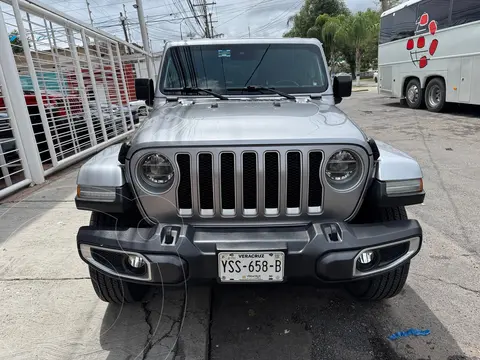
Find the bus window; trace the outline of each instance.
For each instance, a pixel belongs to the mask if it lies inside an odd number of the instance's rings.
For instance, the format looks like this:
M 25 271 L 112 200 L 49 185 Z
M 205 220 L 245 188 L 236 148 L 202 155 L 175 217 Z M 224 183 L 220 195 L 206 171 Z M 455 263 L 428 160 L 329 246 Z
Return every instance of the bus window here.
M 415 35 L 417 15 L 417 5 L 415 4 L 396 11 L 393 15 L 394 23 L 394 27 L 391 41 L 393 41 L 401 39 Z
M 478 0 L 453 0 L 452 19 L 452 26 L 459 25 L 480 20 L 480 9 L 479 5 Z
M 419 3 L 418 12 L 418 19 L 422 14 L 426 13 L 429 15 L 429 19 L 437 21 L 438 29 L 442 29 L 448 27 L 449 25 L 450 3 L 452 2 L 449 0 L 425 0 Z
M 393 14 L 389 14 L 381 18 L 380 33 L 379 43 L 382 44 L 391 41 L 393 32 L 394 21 Z

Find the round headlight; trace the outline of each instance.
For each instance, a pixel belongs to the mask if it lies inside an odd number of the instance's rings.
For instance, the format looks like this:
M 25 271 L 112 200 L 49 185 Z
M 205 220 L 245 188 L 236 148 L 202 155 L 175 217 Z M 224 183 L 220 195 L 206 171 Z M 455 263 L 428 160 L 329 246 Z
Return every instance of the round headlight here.
M 361 162 L 357 154 L 351 151 L 346 150 L 342 150 L 333 154 L 327 162 L 325 170 L 327 180 L 333 187 L 341 189 L 352 186 L 358 179 L 361 173 Z
M 173 179 L 174 175 L 174 170 L 173 166 L 169 160 L 165 156 L 158 154 L 152 154 L 145 157 L 139 169 L 144 179 L 149 185 L 158 186 L 164 185 L 168 183 Z

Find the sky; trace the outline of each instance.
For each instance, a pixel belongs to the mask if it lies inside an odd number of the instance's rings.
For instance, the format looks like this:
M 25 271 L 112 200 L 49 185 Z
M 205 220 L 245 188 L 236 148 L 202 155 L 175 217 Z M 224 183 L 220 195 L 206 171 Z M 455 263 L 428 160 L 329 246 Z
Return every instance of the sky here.
M 207 3 L 216 3 L 208 6 L 208 12 L 212 13 L 213 26 L 215 34 L 221 34 L 225 37 L 278 37 L 288 30 L 287 19 L 298 11 L 303 4 L 303 0 L 207 0 Z M 125 15 L 124 6 L 126 11 L 128 35 L 130 39 L 142 45 L 140 29 L 136 10 L 133 6 L 136 0 L 126 0 L 122 2 L 117 0 L 44 0 L 45 3 L 80 20 L 90 23 L 86 3 L 89 1 L 94 25 L 109 33 L 125 39 L 123 29 L 120 23 L 120 11 Z M 196 24 L 195 19 L 181 19 L 192 15 L 186 0 L 143 0 L 143 4 L 151 45 L 154 51 L 162 51 L 164 40 L 175 40 L 180 39 L 180 29 L 185 37 L 190 31 L 199 30 L 200 26 Z M 353 11 L 364 10 L 369 7 L 375 8 L 375 0 L 346 0 L 348 7 Z M 199 0 L 193 0 L 194 4 Z
M 287 25 L 288 18 L 296 14 L 303 4 L 305 0 L 206 0 L 208 5 L 207 12 L 212 14 L 214 34 L 220 34 L 224 37 L 281 37 L 293 24 Z M 94 26 L 119 38 L 126 39 L 121 25 L 120 12 L 126 14 L 127 34 L 130 41 L 141 45 L 142 41 L 137 11 L 134 7 L 135 0 L 35 0 L 65 13 L 75 19 L 90 24 L 90 19 L 87 7 L 88 1 Z M 143 5 L 151 47 L 155 53 L 163 50 L 164 41 L 179 40 L 182 34 L 185 39 L 190 32 L 201 35 L 204 30 L 203 18 L 198 18 L 199 24 L 193 18 L 187 0 L 143 0 Z M 376 7 L 376 0 L 345 0 L 348 7 L 354 12 Z M 43 34 L 43 40 L 39 41 L 39 47 L 49 47 L 42 19 L 32 17 L 34 31 Z M 7 26 L 8 31 L 13 30 L 16 26 L 11 7 L 0 2 Z M 194 4 L 198 4 L 202 0 L 189 0 Z M 55 29 L 61 29 L 58 25 L 54 24 Z M 58 44 L 58 46 L 68 46 L 66 44 Z M 81 42 L 80 38 L 75 42 Z

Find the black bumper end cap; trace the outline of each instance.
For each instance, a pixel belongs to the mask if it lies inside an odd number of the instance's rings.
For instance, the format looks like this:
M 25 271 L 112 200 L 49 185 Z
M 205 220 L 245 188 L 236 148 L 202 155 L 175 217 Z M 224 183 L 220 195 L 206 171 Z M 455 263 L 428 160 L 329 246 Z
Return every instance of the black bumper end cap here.
M 188 278 L 188 263 L 182 258 L 176 255 L 154 255 L 148 254 L 150 255 L 145 255 L 151 262 L 152 282 L 156 283 L 160 283 L 172 285 L 179 284 L 185 282 Z
M 352 259 L 358 254 L 359 250 L 350 251 L 332 252 L 324 255 L 317 259 L 316 266 L 316 273 L 319 278 L 324 279 L 330 281 L 337 281 L 348 280 L 352 279 L 353 273 L 352 263 Z

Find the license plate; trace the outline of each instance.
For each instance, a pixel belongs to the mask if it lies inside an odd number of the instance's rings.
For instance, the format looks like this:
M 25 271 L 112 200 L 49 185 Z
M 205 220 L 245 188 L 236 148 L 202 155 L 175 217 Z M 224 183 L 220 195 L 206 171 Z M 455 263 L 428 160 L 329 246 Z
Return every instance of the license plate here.
M 221 252 L 218 256 L 218 273 L 221 282 L 274 282 L 283 281 L 284 275 L 284 252 Z

